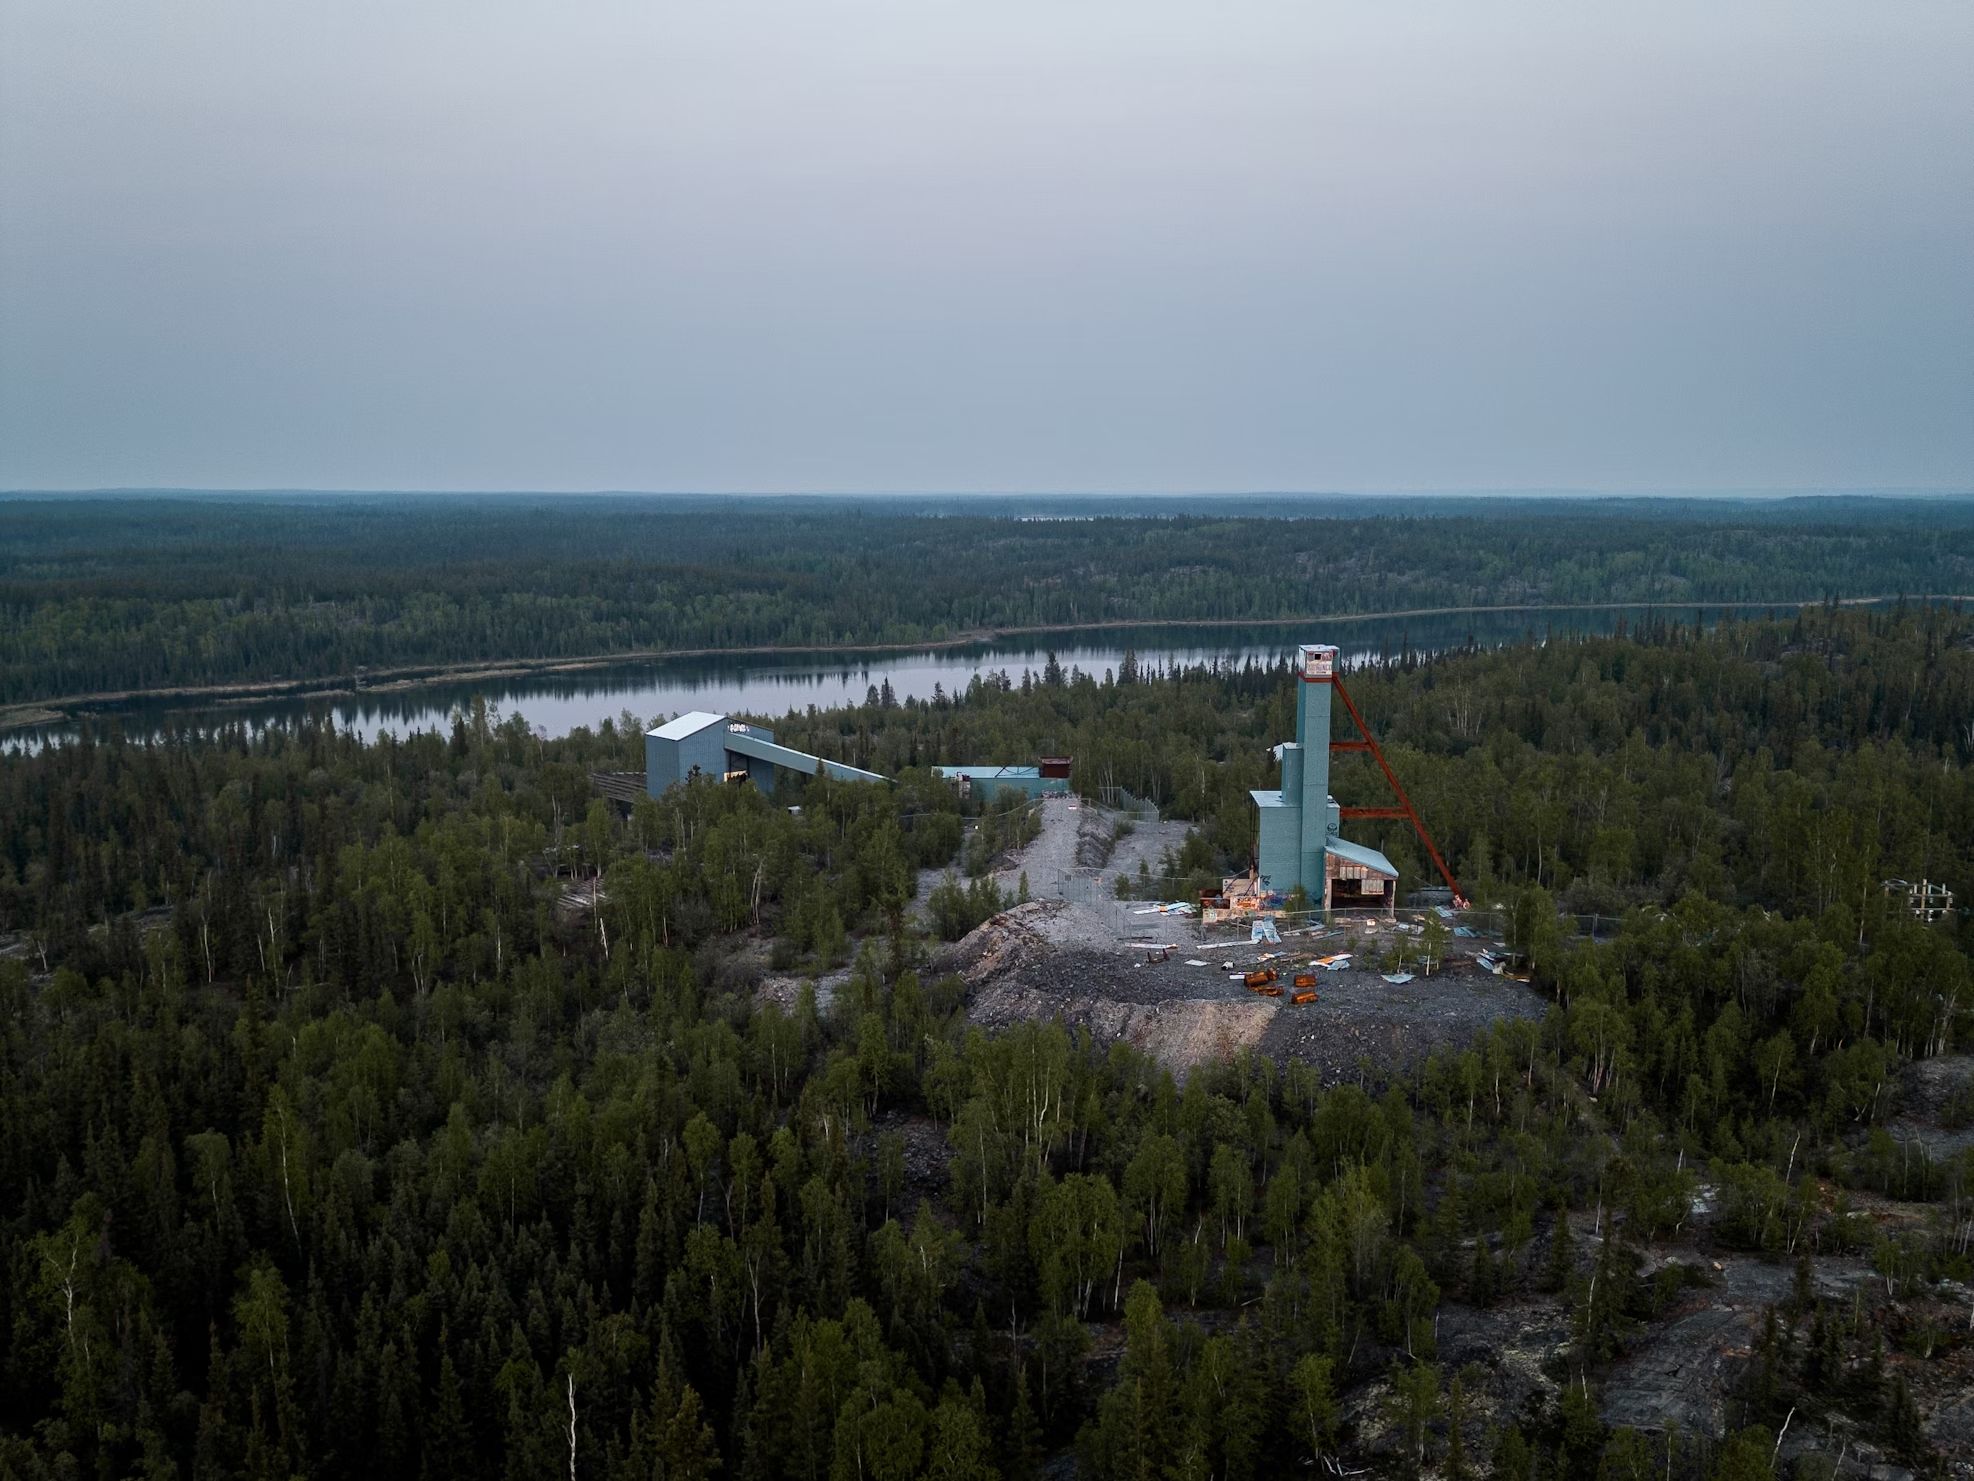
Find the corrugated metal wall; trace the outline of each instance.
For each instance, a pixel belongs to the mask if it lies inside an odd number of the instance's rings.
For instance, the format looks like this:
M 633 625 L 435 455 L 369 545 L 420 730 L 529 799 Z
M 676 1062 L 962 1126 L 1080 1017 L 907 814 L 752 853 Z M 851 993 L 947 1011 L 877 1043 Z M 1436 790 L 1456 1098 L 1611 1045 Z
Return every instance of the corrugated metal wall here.
M 696 765 L 703 774 L 717 780 L 725 770 L 726 758 L 724 724 L 715 723 L 677 741 L 650 734 L 646 735 L 646 785 L 649 795 L 657 797 L 668 787 L 687 778 Z

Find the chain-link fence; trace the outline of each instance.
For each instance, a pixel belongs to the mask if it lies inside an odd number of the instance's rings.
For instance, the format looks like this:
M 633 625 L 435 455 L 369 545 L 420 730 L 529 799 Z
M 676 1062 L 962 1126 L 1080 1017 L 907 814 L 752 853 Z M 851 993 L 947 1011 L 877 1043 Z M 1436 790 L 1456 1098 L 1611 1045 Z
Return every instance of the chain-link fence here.
M 1150 822 L 1158 821 L 1160 816 L 1158 807 L 1150 801 L 1136 796 L 1121 786 L 1101 786 L 1096 789 L 1095 800 L 1101 807 L 1137 821 Z

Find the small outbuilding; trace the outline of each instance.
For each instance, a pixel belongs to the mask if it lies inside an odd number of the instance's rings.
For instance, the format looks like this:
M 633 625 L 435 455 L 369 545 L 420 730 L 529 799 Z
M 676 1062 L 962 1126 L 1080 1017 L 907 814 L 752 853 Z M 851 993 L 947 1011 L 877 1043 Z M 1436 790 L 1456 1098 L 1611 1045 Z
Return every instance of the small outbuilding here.
M 963 798 L 975 797 L 987 802 L 1006 791 L 1018 792 L 1029 798 L 1069 793 L 1071 789 L 1072 758 L 1064 756 L 1039 757 L 1037 765 L 1019 766 L 964 765 L 932 767 L 934 774 L 956 784 Z
M 1327 842 L 1325 854 L 1325 909 L 1382 909 L 1389 915 L 1395 909 L 1398 872 L 1389 859 L 1378 849 L 1333 836 Z

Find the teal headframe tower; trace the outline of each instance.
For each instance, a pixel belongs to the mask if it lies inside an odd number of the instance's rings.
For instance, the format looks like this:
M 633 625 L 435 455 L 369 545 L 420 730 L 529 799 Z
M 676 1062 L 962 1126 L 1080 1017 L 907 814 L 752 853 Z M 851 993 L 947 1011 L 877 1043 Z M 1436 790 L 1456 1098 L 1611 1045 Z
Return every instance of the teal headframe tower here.
M 1340 830 L 1340 816 L 1329 795 L 1332 692 L 1339 650 L 1331 645 L 1304 644 L 1298 647 L 1296 741 L 1281 745 L 1281 789 L 1251 793 L 1261 812 L 1256 868 L 1266 889 L 1285 896 L 1301 885 L 1313 903 L 1325 901 L 1326 851 Z
M 1335 646 L 1304 644 L 1298 650 L 1297 748 L 1299 755 L 1299 880 L 1315 901 L 1324 899 L 1325 855 L 1329 837 L 1338 830 L 1340 820 L 1332 821 L 1329 795 L 1332 686 L 1339 651 Z
M 1344 818 L 1408 820 L 1446 886 L 1453 905 L 1464 909 L 1467 903 L 1448 866 L 1347 690 L 1339 670 L 1336 646 L 1306 643 L 1297 649 L 1296 741 L 1280 745 L 1281 788 L 1251 793 L 1260 813 L 1255 873 L 1265 894 L 1286 898 L 1300 885 L 1312 906 L 1327 910 L 1372 906 L 1392 911 L 1399 872 L 1380 850 L 1341 837 Z M 1328 795 L 1332 751 L 1367 753 L 1392 791 L 1395 805 L 1339 807 Z M 1332 694 L 1341 700 L 1357 738 L 1332 741 Z

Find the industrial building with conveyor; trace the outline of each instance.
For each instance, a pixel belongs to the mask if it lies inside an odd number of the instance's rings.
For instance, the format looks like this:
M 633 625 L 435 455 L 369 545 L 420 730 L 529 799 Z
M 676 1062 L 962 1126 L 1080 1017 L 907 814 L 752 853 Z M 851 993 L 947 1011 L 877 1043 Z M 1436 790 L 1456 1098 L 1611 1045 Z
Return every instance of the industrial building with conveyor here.
M 780 771 L 809 776 L 820 774 L 842 781 L 880 782 L 888 779 L 878 774 L 775 744 L 773 731 L 708 712 L 689 712 L 646 732 L 645 791 L 655 799 L 672 785 L 701 777 L 728 782 L 748 781 L 770 793 Z
M 880 774 L 776 744 L 773 730 L 709 712 L 689 712 L 647 731 L 645 739 L 646 766 L 642 781 L 645 793 L 655 799 L 672 786 L 700 778 L 728 782 L 749 782 L 771 793 L 781 772 L 805 776 L 824 775 L 838 781 L 879 782 L 889 780 Z M 1042 756 L 1035 765 L 934 766 L 934 773 L 955 784 L 963 795 L 987 801 L 1009 791 L 1032 799 L 1071 791 L 1072 757 Z

